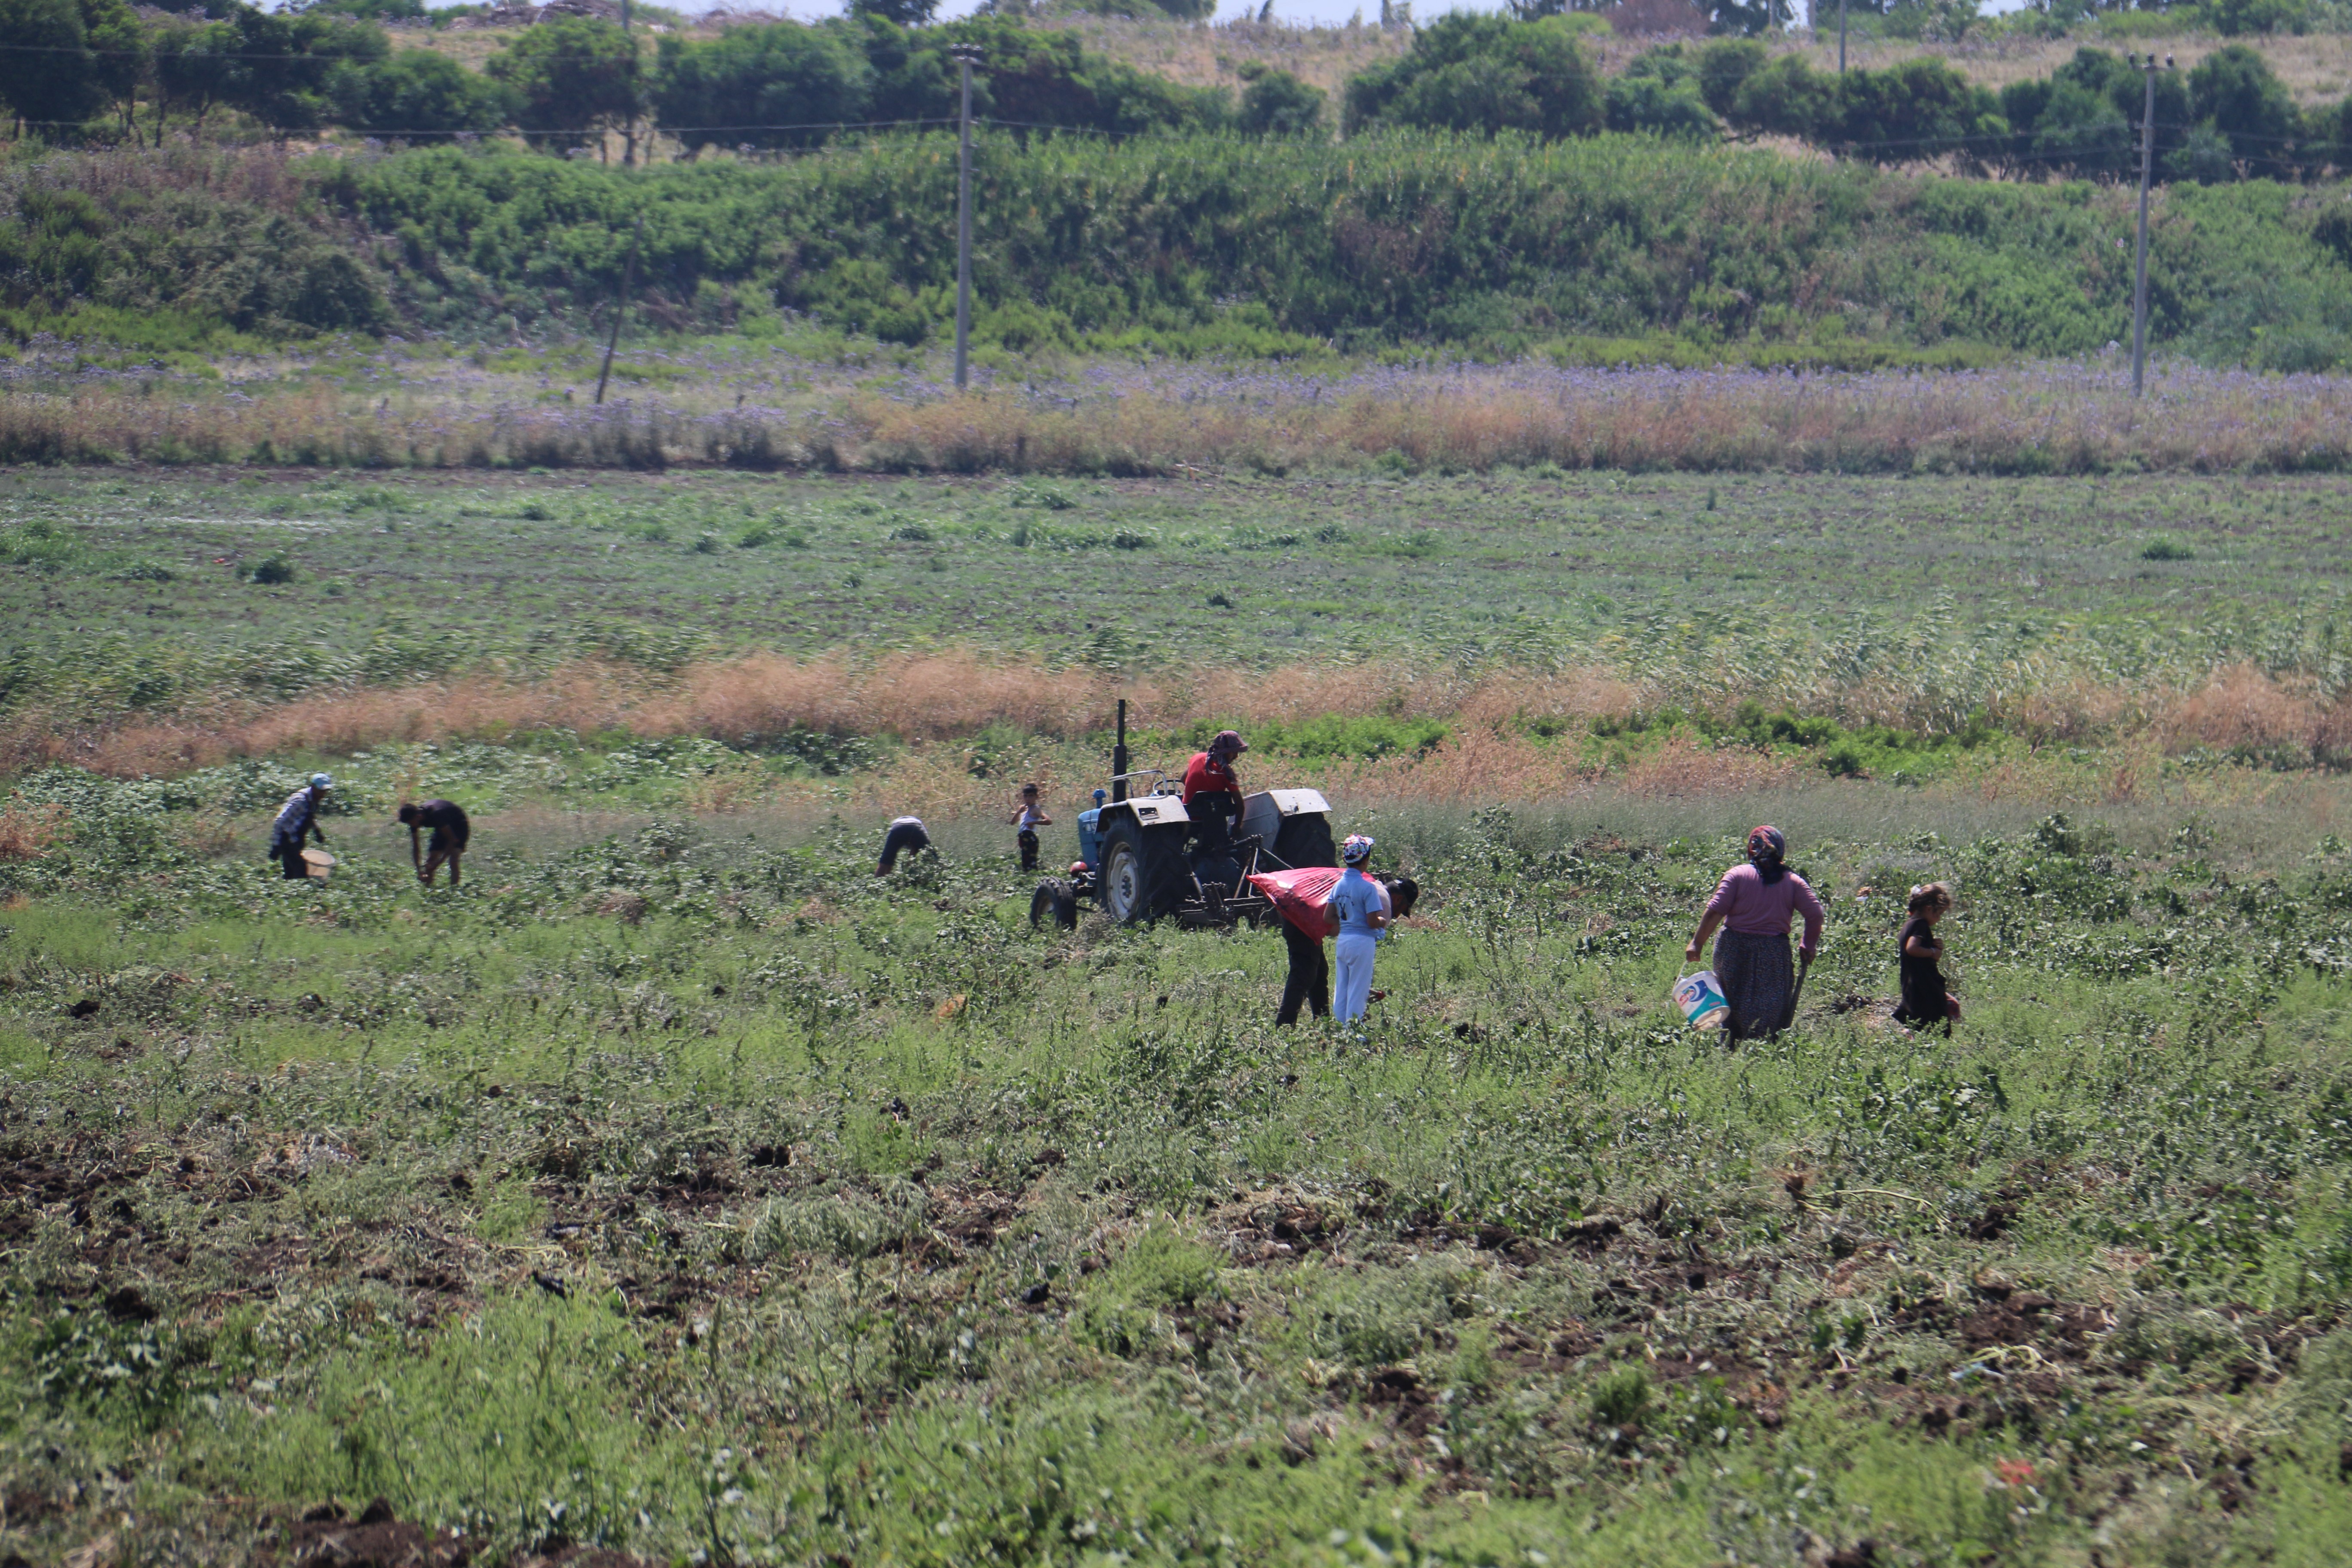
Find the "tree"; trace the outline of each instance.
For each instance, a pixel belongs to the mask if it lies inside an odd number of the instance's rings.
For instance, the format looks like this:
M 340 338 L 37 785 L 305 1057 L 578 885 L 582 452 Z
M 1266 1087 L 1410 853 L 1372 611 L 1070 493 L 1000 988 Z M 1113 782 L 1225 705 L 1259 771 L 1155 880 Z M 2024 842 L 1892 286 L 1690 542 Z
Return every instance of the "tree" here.
M 939 0 L 850 0 L 849 15 L 860 17 L 870 16 L 904 27 L 916 27 L 929 25 L 937 10 Z
M 1710 21 L 1709 31 L 1718 35 L 1758 37 L 1787 27 L 1795 19 L 1792 0 L 1711 0 L 1707 6 Z
M 310 3 L 286 6 L 289 11 L 310 16 L 335 16 L 375 21 L 423 20 L 429 15 L 423 0 L 313 0 Z
M 2332 164 L 2339 174 L 2352 171 L 2352 96 L 2335 105 L 2315 109 L 2306 116 L 2302 142 L 2315 168 Z M 2347 261 L 2352 261 L 2352 251 L 2347 251 Z
M 152 65 L 157 89 L 155 145 L 161 146 L 172 110 L 193 111 L 194 124 L 200 131 L 205 118 L 228 88 L 236 68 L 239 39 L 236 29 L 227 22 L 194 23 L 177 22 L 156 28 L 150 36 Z
M 1290 74 L 1272 68 L 1258 60 L 1243 64 L 1238 73 L 1245 84 L 1236 124 L 1245 133 L 1261 136 L 1289 136 L 1313 133 L 1321 122 L 1327 100 L 1326 93 Z
M 780 23 L 731 28 L 703 43 L 672 35 L 661 37 L 650 100 L 659 121 L 694 153 L 709 145 L 773 148 L 819 144 L 835 126 L 864 120 L 867 114 L 875 71 L 857 44 L 859 34 L 842 27 Z
M 1702 95 L 1697 61 L 1677 43 L 1650 48 L 1631 61 L 1622 74 L 1608 82 L 1603 107 L 1608 129 L 1621 132 L 1643 132 L 1690 139 L 1714 139 L 1721 129 Z
M 1813 140 L 1834 114 L 1835 80 L 1813 71 L 1801 56 L 1786 55 L 1769 61 L 1741 79 L 1726 118 L 1734 127 L 1751 135 L 1774 134 Z
M 229 68 L 218 87 L 218 99 L 278 132 L 312 130 L 325 123 L 331 110 L 326 81 L 339 67 L 383 60 L 390 53 L 389 38 L 379 26 L 328 16 L 275 14 L 239 5 L 225 24 L 234 34 L 234 47 L 227 52 Z
M 2011 128 L 2006 162 L 2020 173 L 2061 174 L 2114 181 L 2137 173 L 2138 140 L 2133 125 L 2107 97 L 2062 75 L 2020 81 L 2002 89 L 2000 98 L 2002 112 Z
M 612 22 L 568 15 L 536 24 L 487 63 L 489 76 L 514 90 L 517 100 L 516 124 L 543 150 L 558 151 L 608 128 L 630 123 L 640 110 L 641 69 L 635 40 Z
M 87 43 L 92 56 L 90 76 L 97 89 L 114 109 L 124 134 L 135 135 L 134 115 L 139 89 L 148 74 L 150 63 L 146 32 L 136 12 L 123 0 L 79 0 Z
M 1702 47 L 1696 58 L 1696 75 L 1701 98 L 1716 114 L 1728 118 L 1735 112 L 1740 89 L 1750 76 L 1769 64 L 1769 53 L 1761 42 L 1748 38 L 1719 38 Z
M 1981 158 L 1994 156 L 2010 131 L 1990 91 L 1975 86 L 1940 60 L 1922 58 L 1903 61 L 1882 71 L 1853 70 L 1832 78 L 1832 110 L 1811 139 L 1886 162 L 1921 161 L 1952 153 Z
M 2224 36 L 2274 34 L 2302 35 L 2312 29 L 2316 8 L 2311 0 L 2210 0 L 2201 8 L 2213 29 Z
M 493 132 L 513 121 L 516 104 L 510 90 L 441 55 L 422 49 L 406 49 L 380 61 L 340 64 L 328 77 L 327 91 L 336 122 L 357 132 L 389 138 Z
M 1518 130 L 1551 139 L 1594 133 L 1603 123 L 1602 91 L 1597 74 L 1565 19 L 1557 16 L 1522 23 L 1494 16 L 1456 12 L 1417 32 L 1410 53 L 1351 79 L 1346 93 L 1346 122 L 1350 134 L 1371 126 L 1392 125 L 1481 132 Z
M 2272 72 L 2262 56 L 2247 45 L 2230 45 L 2207 58 L 2189 73 L 2189 112 L 2195 121 L 2209 126 L 2228 142 L 2231 157 L 2242 163 L 2258 177 L 2292 178 L 2300 171 L 2294 145 L 2302 130 L 2301 117 L 2287 89 Z
M 0 96 L 19 119 L 44 129 L 79 125 L 101 109 L 108 96 L 99 78 L 98 58 L 89 51 L 87 26 L 80 7 L 72 0 L 0 0 Z

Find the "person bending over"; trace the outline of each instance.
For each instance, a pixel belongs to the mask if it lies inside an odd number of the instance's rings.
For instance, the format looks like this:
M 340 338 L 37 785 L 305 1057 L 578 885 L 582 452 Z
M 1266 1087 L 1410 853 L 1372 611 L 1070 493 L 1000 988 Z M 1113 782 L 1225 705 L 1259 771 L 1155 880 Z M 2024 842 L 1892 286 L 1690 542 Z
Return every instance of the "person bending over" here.
M 918 816 L 905 816 L 895 819 L 888 825 L 876 871 L 877 876 L 887 876 L 893 871 L 899 858 L 926 852 L 936 854 L 921 820 Z
M 433 887 L 439 868 L 446 863 L 449 868 L 453 890 L 460 885 L 462 856 L 469 843 L 470 825 L 465 810 L 446 799 L 433 799 L 419 803 L 404 803 L 397 809 L 396 825 L 407 826 L 411 840 L 412 862 L 423 885 Z M 419 831 L 431 832 L 420 858 Z
M 308 837 L 314 837 L 323 846 L 327 839 L 317 819 L 332 782 L 329 773 L 313 773 L 306 785 L 289 796 L 274 822 L 268 858 L 279 862 L 284 879 L 307 879 L 310 870 L 301 854 Z

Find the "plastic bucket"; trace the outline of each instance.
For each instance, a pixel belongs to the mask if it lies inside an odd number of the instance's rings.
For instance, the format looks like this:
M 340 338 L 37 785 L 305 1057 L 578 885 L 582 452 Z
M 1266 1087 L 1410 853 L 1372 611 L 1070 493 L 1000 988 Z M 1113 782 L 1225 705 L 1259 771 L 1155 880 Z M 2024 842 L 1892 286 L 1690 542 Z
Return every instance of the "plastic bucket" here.
M 1728 1005 L 1717 977 L 1711 970 L 1703 970 L 1678 978 L 1672 990 L 1673 1000 L 1692 1028 L 1704 1029 L 1720 1027 L 1728 1016 Z
M 323 880 L 329 878 L 336 862 L 335 858 L 324 850 L 313 847 L 307 847 L 300 852 L 309 878 Z

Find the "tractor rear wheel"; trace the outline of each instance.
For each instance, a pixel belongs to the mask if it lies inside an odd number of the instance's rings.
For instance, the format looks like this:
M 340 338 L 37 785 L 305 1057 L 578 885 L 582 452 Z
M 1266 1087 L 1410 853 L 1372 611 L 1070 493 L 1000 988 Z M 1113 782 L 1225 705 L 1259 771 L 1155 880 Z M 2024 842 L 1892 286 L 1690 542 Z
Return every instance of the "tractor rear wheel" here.
M 1039 928 L 1049 918 L 1056 927 L 1066 930 L 1075 927 L 1077 917 L 1076 898 L 1066 879 L 1053 879 L 1040 883 L 1034 892 L 1030 914 L 1033 930 Z
M 1328 868 L 1339 865 L 1329 819 L 1322 814 L 1298 815 L 1284 820 L 1271 847 L 1275 857 L 1289 868 Z

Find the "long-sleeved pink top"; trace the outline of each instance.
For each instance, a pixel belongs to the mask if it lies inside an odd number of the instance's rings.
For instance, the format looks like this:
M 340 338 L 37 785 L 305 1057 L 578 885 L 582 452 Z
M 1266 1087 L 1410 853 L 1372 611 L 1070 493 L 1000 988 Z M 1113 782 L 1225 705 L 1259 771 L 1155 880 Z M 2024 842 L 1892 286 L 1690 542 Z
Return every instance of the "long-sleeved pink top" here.
M 1795 914 L 1801 914 L 1804 929 L 1800 952 L 1809 957 L 1817 951 L 1824 920 L 1822 908 L 1808 884 L 1793 871 L 1786 874 L 1776 883 L 1766 885 L 1753 864 L 1741 864 L 1726 871 L 1705 912 L 1722 915 L 1725 929 L 1744 934 L 1786 936 Z

